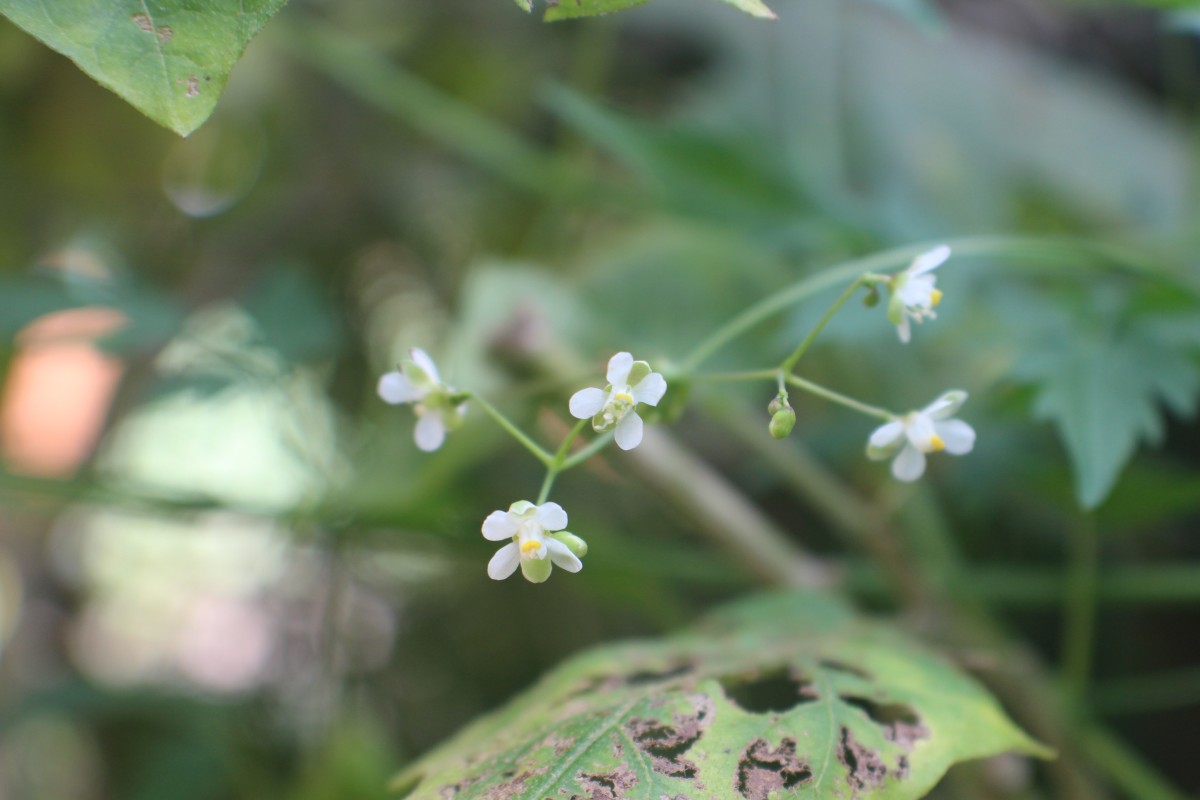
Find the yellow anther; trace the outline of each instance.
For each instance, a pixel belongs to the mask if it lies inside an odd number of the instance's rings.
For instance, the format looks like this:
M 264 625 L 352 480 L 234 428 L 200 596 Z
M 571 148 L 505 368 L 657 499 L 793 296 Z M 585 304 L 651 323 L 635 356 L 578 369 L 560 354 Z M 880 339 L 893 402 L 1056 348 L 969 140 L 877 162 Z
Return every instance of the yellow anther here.
M 930 438 L 930 445 L 933 452 L 938 452 L 945 449 L 945 442 L 941 437 L 934 433 Z
M 618 393 L 613 397 L 614 402 L 619 402 L 624 401 L 625 403 L 632 404 L 633 402 L 633 398 L 630 394 L 626 393 Z
M 943 292 L 937 289 L 933 289 L 930 296 L 931 298 L 931 306 L 937 306 L 941 301 L 943 296 Z
M 521 554 L 527 555 L 540 549 L 541 547 L 541 543 L 532 539 L 524 541 L 520 546 Z

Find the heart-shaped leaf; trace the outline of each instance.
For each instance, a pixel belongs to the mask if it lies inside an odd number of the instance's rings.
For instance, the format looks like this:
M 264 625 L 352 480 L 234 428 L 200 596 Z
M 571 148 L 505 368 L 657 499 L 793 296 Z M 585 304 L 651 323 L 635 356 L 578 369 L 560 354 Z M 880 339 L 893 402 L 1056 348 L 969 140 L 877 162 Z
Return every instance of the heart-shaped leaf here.
M 902 800 L 924 796 L 952 763 L 1011 750 L 1045 756 L 1047 751 L 1016 728 L 981 686 L 887 625 L 863 620 L 836 598 L 812 593 L 782 593 L 744 601 L 669 639 L 602 647 L 571 660 L 500 711 L 478 721 L 397 777 L 392 788 L 411 793 L 407 800 L 485 800 L 719 798 L 761 800 L 845 797 Z
M 56 51 L 70 58 L 88 75 L 115 92 L 153 120 L 185 136 L 199 127 L 211 114 L 234 66 L 253 37 L 287 0 L 34 0 L 0 0 L 0 13 Z

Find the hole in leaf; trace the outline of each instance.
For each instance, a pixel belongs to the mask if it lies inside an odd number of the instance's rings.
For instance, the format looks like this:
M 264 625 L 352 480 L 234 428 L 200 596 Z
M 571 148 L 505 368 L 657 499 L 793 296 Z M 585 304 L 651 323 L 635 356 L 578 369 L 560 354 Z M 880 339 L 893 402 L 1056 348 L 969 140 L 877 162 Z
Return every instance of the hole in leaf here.
M 640 671 L 628 675 L 625 680 L 626 684 L 632 686 L 651 684 L 670 680 L 689 673 L 692 669 L 692 665 L 684 663 L 659 671 Z
M 777 749 L 772 750 L 767 740 L 759 738 L 753 741 L 739 759 L 735 787 L 739 794 L 747 800 L 767 800 L 774 793 L 791 788 L 813 777 L 808 765 L 796 756 L 796 739 L 786 737 Z
M 789 670 L 781 668 L 762 674 L 754 675 L 725 676 L 719 680 L 726 696 L 743 710 L 752 713 L 763 713 L 771 711 L 785 711 L 816 699 L 817 693 L 809 682 L 799 679 Z
M 575 778 L 577 784 L 587 793 L 586 797 L 592 800 L 620 800 L 628 795 L 629 791 L 638 783 L 638 778 L 631 770 L 625 767 L 619 767 L 610 771 L 601 773 L 591 773 L 579 772 Z
M 885 738 L 910 748 L 916 740 L 929 737 L 929 730 L 922 723 L 920 718 L 912 708 L 906 705 L 879 703 L 867 698 L 855 696 L 842 696 L 841 698 L 845 703 L 861 710 L 874 722 L 884 729 Z
M 818 662 L 821 667 L 833 671 L 851 675 L 867 681 L 873 680 L 871 674 L 859 668 L 841 661 L 830 659 L 823 659 Z
M 673 724 L 658 720 L 635 718 L 625 725 L 628 734 L 639 749 L 649 757 L 652 769 L 659 773 L 673 777 L 690 779 L 695 777 L 698 769 L 695 763 L 683 757 L 687 751 L 700 739 L 712 710 L 712 700 L 703 694 L 689 697 L 695 709 L 695 714 L 675 716 Z

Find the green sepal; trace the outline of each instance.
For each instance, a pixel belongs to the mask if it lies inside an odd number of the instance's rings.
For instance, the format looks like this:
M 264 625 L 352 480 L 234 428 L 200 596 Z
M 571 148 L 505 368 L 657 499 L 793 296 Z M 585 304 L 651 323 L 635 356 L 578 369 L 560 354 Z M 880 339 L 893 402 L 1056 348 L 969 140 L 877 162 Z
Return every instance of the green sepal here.
M 520 564 L 523 575 L 531 583 L 541 583 L 546 581 L 550 575 L 552 570 L 552 564 L 549 557 L 538 559 L 528 559 L 522 558 Z
M 556 539 L 563 544 L 578 558 L 583 558 L 588 553 L 588 545 L 583 539 L 572 533 L 565 531 L 560 531 L 547 534 L 552 538 Z
M 653 372 L 647 361 L 635 361 L 630 370 L 627 380 L 630 387 L 634 387 Z

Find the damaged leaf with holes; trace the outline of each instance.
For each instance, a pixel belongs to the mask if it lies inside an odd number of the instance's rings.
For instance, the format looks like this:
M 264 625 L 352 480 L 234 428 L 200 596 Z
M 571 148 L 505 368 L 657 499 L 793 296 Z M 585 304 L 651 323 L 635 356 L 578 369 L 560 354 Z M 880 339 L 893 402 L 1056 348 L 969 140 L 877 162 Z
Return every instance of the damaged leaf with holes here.
M 928 792 L 953 763 L 1011 751 L 1044 758 L 1048 751 L 1017 728 L 978 683 L 886 624 L 865 620 L 836 598 L 822 594 L 789 592 L 754 598 L 724 609 L 670 639 L 605 646 L 574 658 L 499 711 L 476 722 L 395 778 L 393 790 L 411 800 L 588 800 L 710 798 L 785 800 L 792 798 L 919 798 Z
M 0 13 L 45 44 L 75 62 L 86 74 L 124 99 L 152 120 L 184 136 L 196 130 L 212 113 L 233 68 L 250 41 L 287 0 L 206 0 L 200 3 L 183 0 L 63 0 L 49 3 L 40 0 L 0 0 Z

